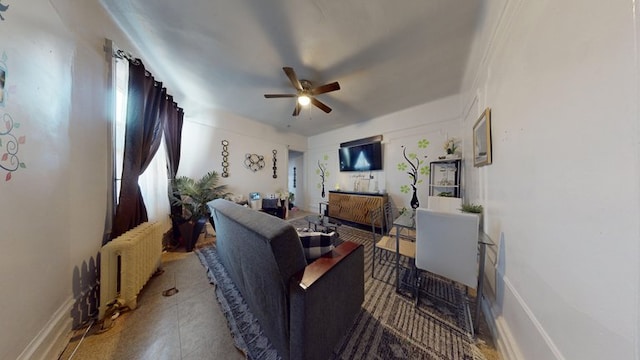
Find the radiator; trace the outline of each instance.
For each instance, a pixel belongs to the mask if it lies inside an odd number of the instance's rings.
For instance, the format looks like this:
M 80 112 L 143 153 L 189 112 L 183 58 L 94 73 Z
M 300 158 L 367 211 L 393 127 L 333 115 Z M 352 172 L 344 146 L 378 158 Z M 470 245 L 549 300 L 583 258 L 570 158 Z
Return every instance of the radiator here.
M 161 265 L 162 245 L 162 239 L 165 226 L 157 222 L 145 222 L 114 239 L 101 248 L 100 283 L 100 295 L 99 320 L 103 319 L 110 303 L 118 302 L 120 307 L 127 307 L 133 310 L 137 305 L 137 296 L 142 288 Z

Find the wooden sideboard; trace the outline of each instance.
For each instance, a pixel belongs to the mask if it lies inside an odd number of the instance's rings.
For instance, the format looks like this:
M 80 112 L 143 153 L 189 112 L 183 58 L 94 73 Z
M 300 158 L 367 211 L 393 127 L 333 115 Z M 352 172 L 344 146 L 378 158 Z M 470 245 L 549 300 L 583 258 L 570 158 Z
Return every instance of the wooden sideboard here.
M 371 225 L 370 212 L 377 208 L 381 208 L 388 200 L 387 194 L 329 191 L 329 198 L 328 214 L 330 217 L 356 223 L 366 225 Z M 383 224 L 375 224 L 380 227 Z

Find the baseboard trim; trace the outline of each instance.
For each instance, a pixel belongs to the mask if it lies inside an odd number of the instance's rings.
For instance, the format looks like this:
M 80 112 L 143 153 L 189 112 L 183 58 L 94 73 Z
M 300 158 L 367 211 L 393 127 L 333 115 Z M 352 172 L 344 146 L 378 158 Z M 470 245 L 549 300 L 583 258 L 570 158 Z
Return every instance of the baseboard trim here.
M 492 337 L 494 339 L 495 345 L 500 355 L 502 360 L 519 360 L 523 358 L 519 351 L 508 326 L 504 321 L 503 317 L 497 315 L 496 306 L 486 296 L 482 304 L 482 309 L 489 329 Z
M 497 348 L 502 358 L 506 360 L 518 360 L 527 358 L 522 352 L 514 335 L 506 320 L 503 315 L 505 308 L 501 309 L 498 304 L 491 301 L 496 300 L 484 297 L 483 306 L 483 311 Z M 563 360 L 564 358 L 540 323 L 506 276 L 502 275 L 500 279 L 504 285 L 504 290 L 510 294 L 504 296 L 502 307 L 505 303 L 511 305 L 509 310 L 519 312 L 524 315 L 520 319 L 528 319 L 531 330 L 545 343 L 547 347 L 546 351 L 556 359 Z M 513 301 L 506 300 L 507 298 Z
M 70 313 L 74 304 L 74 300 L 71 296 L 53 315 L 36 337 L 32 340 L 18 357 L 17 360 L 38 360 L 57 359 L 64 349 L 70 340 L 72 320 Z

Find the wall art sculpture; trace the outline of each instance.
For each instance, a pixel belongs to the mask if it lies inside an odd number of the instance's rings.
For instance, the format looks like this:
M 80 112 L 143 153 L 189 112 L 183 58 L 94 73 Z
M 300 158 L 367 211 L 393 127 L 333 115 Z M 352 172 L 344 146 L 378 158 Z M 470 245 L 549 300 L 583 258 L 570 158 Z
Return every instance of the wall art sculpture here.
M 255 154 L 251 154 L 247 153 L 245 156 L 244 164 L 246 168 L 254 172 L 255 172 L 262 169 L 265 165 L 264 156 Z
M 229 171 L 228 173 L 229 164 L 228 160 L 229 152 L 228 150 L 229 142 L 228 140 L 222 140 L 221 145 L 222 143 L 222 154 L 221 152 L 222 158 L 222 166 L 223 170 L 221 176 L 225 178 L 229 177 Z
M 274 179 L 277 178 L 277 161 L 276 157 L 277 153 L 277 150 L 273 149 L 275 150 L 272 150 L 273 158 L 273 177 Z

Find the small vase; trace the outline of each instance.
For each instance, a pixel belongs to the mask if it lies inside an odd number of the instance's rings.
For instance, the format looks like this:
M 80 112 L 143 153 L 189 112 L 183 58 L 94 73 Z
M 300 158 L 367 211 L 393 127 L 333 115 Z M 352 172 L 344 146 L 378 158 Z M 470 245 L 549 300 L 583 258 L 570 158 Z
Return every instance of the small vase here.
M 324 198 L 325 198 L 326 195 L 325 190 L 324 183 L 322 183 L 321 197 Z
M 413 195 L 410 203 L 412 208 L 416 210 L 419 206 L 419 201 L 417 195 L 417 190 L 414 185 L 413 190 Z

